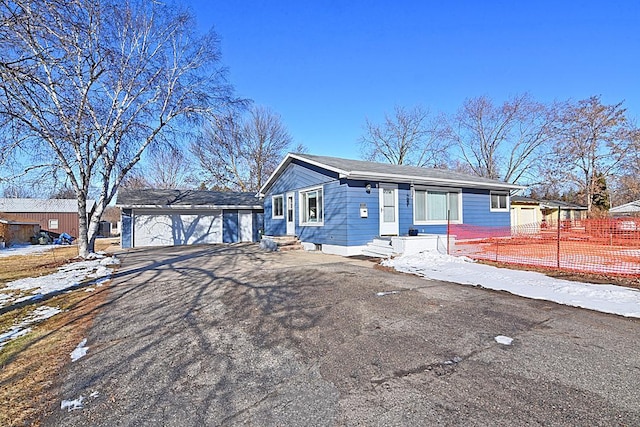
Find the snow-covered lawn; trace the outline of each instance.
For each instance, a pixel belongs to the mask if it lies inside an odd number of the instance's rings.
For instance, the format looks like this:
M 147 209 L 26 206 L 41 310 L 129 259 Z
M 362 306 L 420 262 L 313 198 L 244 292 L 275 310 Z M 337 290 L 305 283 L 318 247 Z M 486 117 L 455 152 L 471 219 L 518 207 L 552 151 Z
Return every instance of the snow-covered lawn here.
M 92 259 L 70 263 L 62 266 L 54 273 L 39 277 L 21 279 L 6 283 L 0 290 L 0 308 L 25 301 L 42 299 L 50 294 L 60 292 L 78 286 L 81 282 L 85 281 L 96 286 L 101 286 L 103 282 L 109 279 L 112 272 L 111 266 L 117 265 L 121 262 L 116 257 L 108 257 L 103 254 L 92 254 Z M 24 320 L 11 326 L 9 330 L 0 332 L 0 349 L 8 341 L 28 333 L 32 325 L 56 314 L 61 311 L 56 307 L 41 306 L 32 311 Z
M 548 277 L 542 273 L 502 268 L 477 263 L 466 257 L 455 257 L 433 251 L 427 251 L 418 254 L 399 257 L 382 261 L 382 265 L 392 267 L 399 271 L 418 275 L 428 279 L 440 280 L 504 291 L 524 297 L 551 301 L 562 304 L 630 317 L 640 317 L 640 290 L 613 285 L 600 285 L 570 281 Z
M 23 245 L 15 245 L 1 249 L 0 250 L 0 258 L 3 257 L 34 254 L 44 252 L 59 247 L 63 247 L 58 245 L 30 245 L 27 244 Z

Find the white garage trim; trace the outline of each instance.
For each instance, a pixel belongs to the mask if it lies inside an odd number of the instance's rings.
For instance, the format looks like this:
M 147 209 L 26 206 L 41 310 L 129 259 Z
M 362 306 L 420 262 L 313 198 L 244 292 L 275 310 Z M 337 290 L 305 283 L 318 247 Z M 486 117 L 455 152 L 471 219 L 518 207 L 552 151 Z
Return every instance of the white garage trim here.
M 222 227 L 222 210 L 173 210 L 169 211 L 163 210 L 135 210 L 133 212 L 133 247 L 148 246 L 156 246 L 223 243 Z

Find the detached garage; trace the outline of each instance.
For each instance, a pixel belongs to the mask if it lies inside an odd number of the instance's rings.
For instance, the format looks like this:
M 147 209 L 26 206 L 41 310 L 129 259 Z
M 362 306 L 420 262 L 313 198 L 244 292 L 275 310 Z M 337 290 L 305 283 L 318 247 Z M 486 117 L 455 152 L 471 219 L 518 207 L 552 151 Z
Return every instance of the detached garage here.
M 263 225 L 263 209 L 262 202 L 256 198 L 254 193 L 223 192 L 211 191 L 138 189 L 136 190 L 121 190 L 118 195 L 116 206 L 120 207 L 122 224 L 121 245 L 124 248 L 148 246 L 162 246 L 246 242 L 258 241 Z

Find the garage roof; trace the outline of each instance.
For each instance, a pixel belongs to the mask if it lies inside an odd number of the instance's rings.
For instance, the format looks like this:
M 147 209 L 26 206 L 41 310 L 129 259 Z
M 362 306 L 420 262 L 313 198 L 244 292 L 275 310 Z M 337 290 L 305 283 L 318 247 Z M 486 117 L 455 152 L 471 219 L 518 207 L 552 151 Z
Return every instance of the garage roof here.
M 263 203 L 255 197 L 255 193 L 247 192 L 227 192 L 200 190 L 145 189 L 121 189 L 118 194 L 116 205 L 122 208 L 141 208 L 218 209 L 263 209 Z

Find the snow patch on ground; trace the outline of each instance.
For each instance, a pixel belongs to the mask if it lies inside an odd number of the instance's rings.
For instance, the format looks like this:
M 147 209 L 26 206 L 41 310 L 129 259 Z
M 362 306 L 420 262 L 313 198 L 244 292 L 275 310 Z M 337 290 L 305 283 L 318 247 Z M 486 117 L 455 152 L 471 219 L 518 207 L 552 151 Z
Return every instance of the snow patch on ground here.
M 84 407 L 83 404 L 84 398 L 81 394 L 77 399 L 71 400 L 62 400 L 61 405 L 61 409 L 63 410 L 67 409 L 68 413 L 74 410 L 82 409 Z
M 394 268 L 399 271 L 418 275 L 428 279 L 447 281 L 467 285 L 481 286 L 490 289 L 507 291 L 513 294 L 530 298 L 552 301 L 561 304 L 631 317 L 640 317 L 640 290 L 613 285 L 603 285 L 575 282 L 548 277 L 542 273 L 502 268 L 476 263 L 465 257 L 455 257 L 433 251 L 426 251 L 413 255 L 408 255 L 382 261 L 382 265 Z
M 497 343 L 504 345 L 511 345 L 514 339 L 507 336 L 499 335 L 494 338 Z
M 7 283 L 4 288 L 0 288 L 0 307 L 19 302 L 41 298 L 47 294 L 64 290 L 78 285 L 87 278 L 96 279 L 96 283 L 108 280 L 113 270 L 107 266 L 118 265 L 120 261 L 114 257 L 104 257 L 100 259 L 82 261 L 66 264 L 60 267 L 57 272 L 44 276 L 32 278 L 26 278 Z M 19 291 L 25 295 L 19 296 L 14 295 L 14 291 Z
M 0 249 L 0 258 L 3 257 L 22 255 L 38 254 L 55 248 L 60 246 L 52 245 L 13 245 L 10 247 Z
M 40 306 L 31 312 L 27 317 L 17 324 L 13 325 L 7 332 L 0 334 L 0 349 L 9 341 L 25 335 L 31 331 L 30 326 L 43 321 L 61 312 L 60 308 L 47 306 Z
M 85 337 L 70 354 L 71 358 L 71 361 L 74 362 L 83 357 L 87 354 L 88 346 L 86 346 L 87 340 Z

